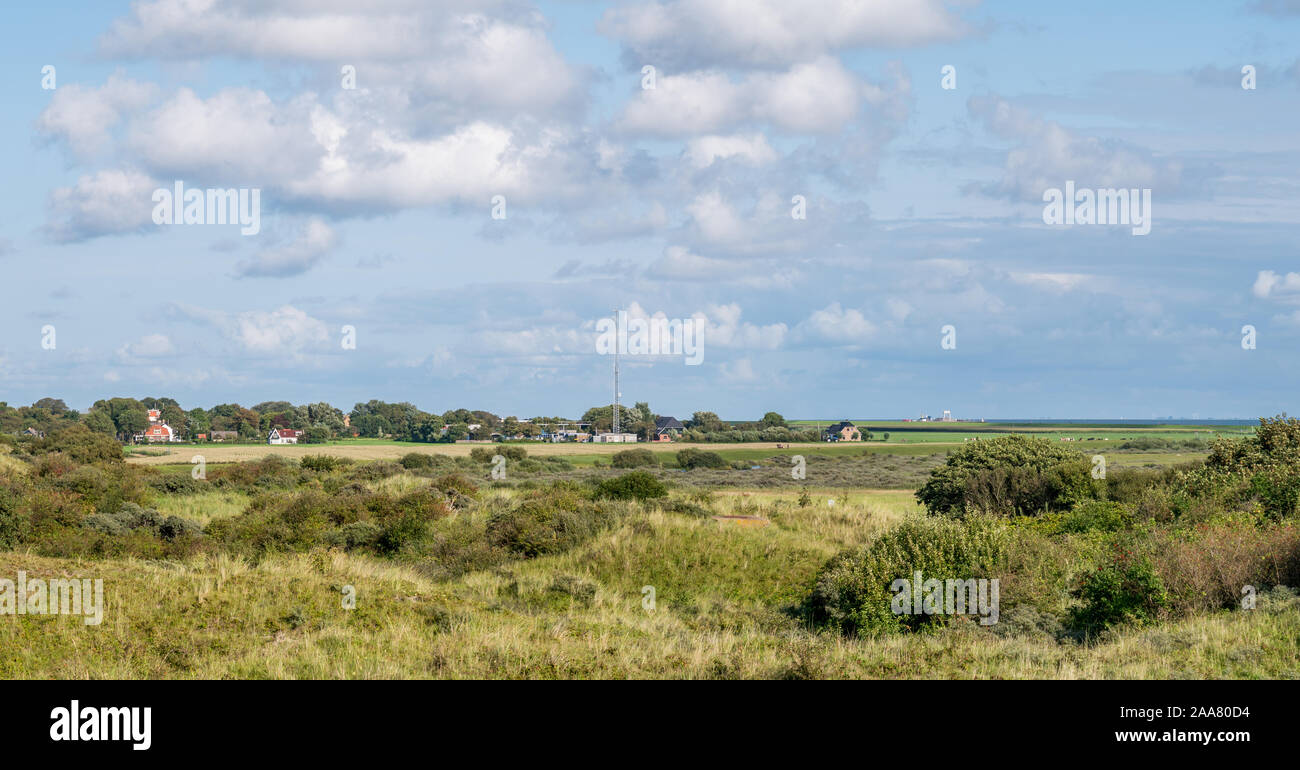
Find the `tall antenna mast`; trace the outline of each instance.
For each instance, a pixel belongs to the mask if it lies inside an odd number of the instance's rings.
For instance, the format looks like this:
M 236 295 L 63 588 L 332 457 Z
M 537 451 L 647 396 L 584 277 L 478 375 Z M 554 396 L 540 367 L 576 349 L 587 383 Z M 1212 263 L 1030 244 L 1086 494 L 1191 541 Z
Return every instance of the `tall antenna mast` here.
M 620 410 L 619 375 L 619 342 L 620 336 L 618 327 L 619 315 L 617 310 L 614 311 L 616 325 L 615 330 L 616 334 L 614 356 L 614 397 L 612 423 L 612 432 L 615 434 L 620 434 Z

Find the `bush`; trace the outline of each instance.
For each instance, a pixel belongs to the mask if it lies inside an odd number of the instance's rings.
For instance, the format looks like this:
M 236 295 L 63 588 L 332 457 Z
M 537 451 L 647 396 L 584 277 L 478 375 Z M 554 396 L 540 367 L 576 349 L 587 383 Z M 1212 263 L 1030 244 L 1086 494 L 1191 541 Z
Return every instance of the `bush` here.
M 207 482 L 193 478 L 189 472 L 182 472 L 178 473 L 164 473 L 148 480 L 148 485 L 159 492 L 175 495 L 186 495 L 197 494 L 208 487 Z
M 933 470 L 929 479 L 915 495 L 932 515 L 964 516 L 970 512 L 1007 516 L 1034 515 L 1051 510 L 1067 510 L 1076 502 L 1097 497 L 1101 482 L 1095 488 L 1090 465 L 1079 452 L 1057 446 L 1042 438 L 1013 435 L 974 442 L 964 445 L 950 454 L 944 465 Z
M 1088 501 L 1077 505 L 1061 519 L 1060 532 L 1081 533 L 1091 531 L 1115 532 L 1128 527 L 1132 519 L 1132 511 L 1126 506 L 1119 503 L 1104 501 Z
M 432 455 L 416 452 L 412 452 L 404 455 L 399 462 L 401 466 L 408 470 L 414 470 L 432 468 L 436 464 Z
M 35 440 L 30 445 L 29 452 L 35 456 L 61 452 L 74 462 L 81 464 L 102 463 L 124 463 L 124 454 L 121 444 L 111 437 L 95 432 L 81 424 L 71 424 L 50 432 L 45 438 Z
M 494 456 L 500 455 L 511 461 L 523 461 L 527 456 L 526 448 L 510 445 L 497 445 L 492 447 L 476 447 L 471 449 L 470 456 L 474 461 L 483 464 L 491 463 Z
M 486 531 L 489 543 L 524 557 L 532 557 L 564 551 L 584 542 L 615 523 L 618 517 L 614 509 L 605 504 L 587 499 L 574 484 L 558 483 L 546 489 L 533 492 L 509 510 L 495 513 L 489 519 Z
M 601 481 L 596 488 L 596 496 L 600 498 L 645 500 L 667 496 L 667 490 L 664 484 L 652 474 L 644 471 L 633 471 L 617 477 Z
M 185 536 L 199 536 L 202 532 L 201 526 L 196 522 L 176 516 L 163 517 L 159 512 L 151 509 L 145 509 L 133 503 L 126 503 L 114 513 L 97 513 L 86 518 L 84 522 L 84 527 L 112 536 L 120 536 L 135 532 L 143 532 L 170 541 Z
M 714 452 L 708 452 L 693 448 L 686 448 L 676 453 L 677 462 L 680 467 L 686 469 L 706 468 L 715 469 L 724 469 L 729 467 L 729 463 L 720 455 Z
M 306 455 L 301 458 L 299 462 L 302 468 L 318 472 L 330 472 L 340 467 L 344 463 L 340 458 L 328 455 Z
M 0 550 L 12 550 L 25 540 L 30 530 L 30 523 L 26 516 L 19 510 L 20 498 L 8 489 L 0 487 Z
M 822 570 L 804 607 L 805 616 L 812 624 L 852 635 L 902 632 L 944 622 L 947 615 L 895 614 L 891 604 L 896 592 L 889 587 L 897 579 L 912 580 L 915 572 L 920 571 L 924 579 L 963 580 L 998 577 L 995 571 L 1006 563 L 1009 539 L 1006 525 L 990 518 L 972 517 L 959 521 L 943 519 L 916 519 L 905 521 L 864 547 L 832 558 Z
M 654 453 L 647 449 L 639 448 L 617 452 L 613 455 L 611 461 L 612 468 L 629 469 L 645 467 L 659 467 L 659 462 Z
M 1070 620 L 1074 627 L 1084 631 L 1093 632 L 1124 623 L 1144 624 L 1154 621 L 1170 604 L 1169 596 L 1159 575 L 1148 558 L 1135 556 L 1121 546 L 1116 546 L 1116 551 L 1110 562 L 1085 575 L 1071 595 L 1080 600 L 1083 605 L 1072 610 Z

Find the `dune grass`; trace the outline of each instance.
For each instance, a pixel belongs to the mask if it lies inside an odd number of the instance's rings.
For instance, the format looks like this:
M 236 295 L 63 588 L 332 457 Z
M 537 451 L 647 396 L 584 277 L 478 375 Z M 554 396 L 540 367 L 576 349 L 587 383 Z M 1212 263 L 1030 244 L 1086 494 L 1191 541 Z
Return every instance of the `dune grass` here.
M 0 677 L 48 678 L 1300 678 L 1300 601 L 1283 589 L 1263 596 L 1254 611 L 1222 611 L 1144 629 L 1122 628 L 1091 644 L 1063 641 L 1009 617 L 994 629 L 961 623 L 936 633 L 861 639 L 808 631 L 791 611 L 828 558 L 920 513 L 907 490 L 810 489 L 808 506 L 798 505 L 798 491 L 740 490 L 701 495 L 701 513 L 674 513 L 638 505 L 616 526 L 563 553 L 502 564 L 443 580 L 435 579 L 419 565 L 336 551 L 268 555 L 256 561 L 209 554 L 178 561 L 51 559 L 23 553 L 0 553 L 0 576 L 72 576 L 104 579 L 106 609 L 102 626 L 87 626 L 77 617 L 0 616 Z M 487 508 L 519 494 L 515 489 L 484 489 L 478 505 L 442 523 L 481 526 Z M 739 526 L 726 515 L 752 516 L 766 526 Z M 355 609 L 343 607 L 347 586 L 355 588 Z M 223 505 L 210 500 L 196 503 L 217 516 Z

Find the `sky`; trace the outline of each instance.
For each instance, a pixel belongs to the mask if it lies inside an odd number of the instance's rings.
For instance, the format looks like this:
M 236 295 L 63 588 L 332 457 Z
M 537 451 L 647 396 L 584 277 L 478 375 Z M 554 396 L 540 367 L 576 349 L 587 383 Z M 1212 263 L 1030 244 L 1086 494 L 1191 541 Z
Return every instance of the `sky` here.
M 1300 0 L 1187 4 L 1175 2 L 1060 4 L 926 0 L 628 0 L 624 2 L 493 0 L 180 0 L 52 2 L 8 8 L 0 42 L 0 277 L 0 400 L 16 406 L 51 396 L 83 409 L 102 397 L 171 396 L 188 408 L 223 403 L 409 401 L 432 413 L 463 407 L 510 415 L 575 415 L 612 399 L 612 361 L 599 344 L 598 322 L 615 311 L 700 325 L 702 352 L 695 362 L 671 345 L 621 357 L 621 400 L 682 417 L 701 409 L 738 421 L 774 410 L 794 419 L 899 418 L 950 411 L 958 418 L 1243 418 L 1300 411 Z M 1149 233 L 1115 223 L 1048 223 L 1045 195 L 1071 187 L 1150 191 Z M 259 227 L 200 222 L 159 225 L 157 192 L 181 189 L 258 191 Z

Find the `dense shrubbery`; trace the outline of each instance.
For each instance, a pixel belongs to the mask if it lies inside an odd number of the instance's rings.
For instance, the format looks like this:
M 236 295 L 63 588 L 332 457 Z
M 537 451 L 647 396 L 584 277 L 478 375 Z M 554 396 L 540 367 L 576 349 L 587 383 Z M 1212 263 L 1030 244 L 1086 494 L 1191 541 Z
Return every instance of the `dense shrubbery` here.
M 121 463 L 124 459 L 123 447 L 111 437 L 92 431 L 83 425 L 74 423 L 54 430 L 45 437 L 31 441 L 27 446 L 28 452 L 34 456 L 47 455 L 53 453 L 61 453 L 77 464 L 98 463 Z
M 1026 515 L 1071 508 L 1073 504 L 1096 496 L 1098 486 L 1091 477 L 1091 467 L 1079 452 L 1059 447 L 1042 438 L 1014 435 L 973 442 L 954 451 L 944 465 L 932 471 L 930 479 L 915 495 L 931 514 L 959 516 L 975 513 L 1008 516 Z
M 724 469 L 729 467 L 729 463 L 718 453 L 704 451 L 693 448 L 685 448 L 676 453 L 677 462 L 680 467 L 686 469 L 706 468 L 715 469 Z
M 491 447 L 476 447 L 471 449 L 470 456 L 474 461 L 483 464 L 491 463 L 493 457 L 499 455 L 510 461 L 522 461 L 528 456 L 525 448 L 513 445 L 495 445 Z
M 633 471 L 617 477 L 606 479 L 598 483 L 596 490 L 596 496 L 602 498 L 648 500 L 667 496 L 667 489 L 663 483 L 653 475 L 644 471 Z
M 611 459 L 611 467 L 621 469 L 630 469 L 646 467 L 659 467 L 659 462 L 654 453 L 647 449 L 639 448 L 616 452 Z
M 1295 516 L 1300 509 L 1300 420 L 1284 415 L 1273 418 L 1262 418 L 1254 435 L 1243 440 L 1219 439 L 1212 443 L 1210 454 L 1202 466 L 1184 471 L 1178 476 L 1178 487 L 1193 496 L 1209 500 L 1224 508 L 1249 509 L 1257 506 L 1263 514 L 1275 520 Z
M 1082 603 L 1071 611 L 1071 625 L 1085 631 L 1094 631 L 1124 623 L 1143 624 L 1155 621 L 1167 610 L 1171 602 L 1163 582 L 1148 558 L 1135 555 L 1117 544 L 1111 559 L 1091 572 L 1084 574 L 1072 595 Z
M 548 488 L 527 493 L 519 502 L 508 509 L 494 513 L 488 521 L 486 533 L 490 543 L 523 557 L 533 557 L 566 550 L 591 538 L 599 532 L 612 526 L 620 516 L 614 504 L 590 499 L 582 488 L 569 483 L 558 483 Z
M 925 579 L 960 580 L 997 577 L 1007 555 L 1008 529 L 1005 524 L 985 517 L 970 517 L 960 521 L 941 519 L 916 519 L 904 522 L 864 547 L 832 558 L 819 576 L 805 609 L 810 621 L 817 625 L 836 629 L 848 634 L 870 634 L 914 630 L 946 620 L 944 615 L 896 614 L 890 609 L 894 593 L 889 587 L 898 578 L 912 579 L 919 570 Z

